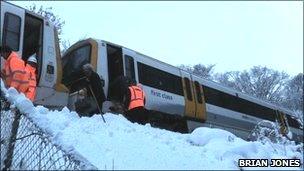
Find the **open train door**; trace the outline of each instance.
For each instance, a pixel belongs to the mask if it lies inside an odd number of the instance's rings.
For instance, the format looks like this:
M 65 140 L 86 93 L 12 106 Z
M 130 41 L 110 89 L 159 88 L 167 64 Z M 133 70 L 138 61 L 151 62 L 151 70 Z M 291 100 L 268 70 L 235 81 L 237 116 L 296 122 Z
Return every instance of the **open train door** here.
M 185 103 L 185 110 L 184 112 L 186 117 L 196 118 L 195 117 L 195 113 L 196 109 L 194 95 L 192 86 L 191 75 L 188 73 L 182 70 L 181 69 L 182 82 L 184 95 Z
M 276 112 L 277 120 L 280 126 L 280 133 L 284 135 L 288 134 L 289 130 L 288 129 L 288 125 L 285 114 L 282 112 L 278 110 L 276 110 Z
M 120 76 L 123 76 L 124 74 L 123 64 L 122 51 L 122 47 L 107 43 L 107 47 L 106 45 L 107 51 L 108 70 L 108 73 L 109 86 L 108 91 L 108 99 L 111 100 L 115 94 L 116 92 L 111 90 L 115 90 L 116 89 L 110 88 L 114 80 Z
M 60 51 L 58 35 L 57 31 L 54 25 L 48 21 L 37 15 L 29 12 L 27 12 L 25 16 L 24 40 L 23 45 L 24 46 L 22 59 L 27 60 L 29 56 L 35 54 L 37 58 L 38 63 L 37 74 L 37 82 L 36 95 L 34 103 L 52 108 L 61 108 L 67 105 L 68 97 L 68 89 L 61 84 L 62 74 L 62 68 Z

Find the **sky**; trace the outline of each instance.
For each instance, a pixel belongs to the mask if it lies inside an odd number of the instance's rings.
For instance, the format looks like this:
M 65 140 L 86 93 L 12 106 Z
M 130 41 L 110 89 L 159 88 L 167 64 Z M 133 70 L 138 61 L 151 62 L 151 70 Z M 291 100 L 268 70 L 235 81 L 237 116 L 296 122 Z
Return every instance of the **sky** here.
M 14 1 L 13 3 L 22 7 L 30 6 L 34 3 L 38 6 L 53 7 L 53 12 L 65 21 L 62 34 L 62 39 L 67 40 L 72 44 L 81 39 L 90 37 L 109 41 L 126 47 L 175 66 L 182 65 L 194 65 L 200 63 L 206 65 L 215 64 L 214 72 L 239 71 L 248 70 L 253 66 L 262 65 L 280 71 L 284 71 L 291 75 L 303 73 L 303 2 L 297 1 L 287 2 L 278 1 L 262 2 L 252 1 L 242 2 L 238 1 L 228 2 L 219 1 L 215 2 L 193 2 L 179 1 L 175 2 L 145 1 L 116 2 L 102 1 L 70 1 L 44 2 Z

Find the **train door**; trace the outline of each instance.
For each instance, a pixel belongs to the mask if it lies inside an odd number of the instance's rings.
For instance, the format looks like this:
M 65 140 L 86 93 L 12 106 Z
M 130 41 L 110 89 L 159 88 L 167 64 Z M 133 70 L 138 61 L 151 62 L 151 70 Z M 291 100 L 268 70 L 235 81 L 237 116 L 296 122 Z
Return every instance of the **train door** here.
M 192 76 L 193 84 L 192 88 L 193 88 L 195 103 L 195 118 L 206 121 L 206 106 L 204 98 L 203 93 L 202 87 L 198 81 L 199 78 Z
M 13 51 L 17 52 L 21 57 L 22 55 L 22 43 L 23 45 L 22 37 L 23 39 L 24 20 L 25 10 L 17 7 L 13 5 L 6 2 L 1 1 L 1 39 L 2 37 L 1 43 L 4 47 L 4 45 L 11 47 Z
M 23 43 L 22 58 L 25 62 L 31 55 L 35 54 L 37 59 L 37 65 L 38 67 L 36 72 L 38 77 L 37 80 L 37 84 L 39 83 L 40 75 L 42 67 L 42 50 L 43 44 L 42 46 L 43 34 L 42 32 L 43 28 L 43 20 L 30 14 L 26 13 L 25 16 L 24 32 Z
M 278 110 L 276 110 L 276 112 L 277 120 L 280 126 L 280 133 L 284 135 L 286 135 L 288 132 L 288 126 L 286 118 L 284 113 Z
M 184 94 L 185 104 L 185 112 L 184 110 L 185 116 L 195 118 L 195 101 L 193 91 L 191 79 L 191 75 L 190 74 L 186 72 L 181 70 L 182 82 Z
M 122 48 L 118 46 L 110 45 L 112 44 L 107 44 L 107 51 L 108 69 L 108 73 L 109 85 L 117 78 L 120 76 L 124 75 L 123 64 L 122 52 Z M 110 101 L 111 99 L 115 93 L 113 90 L 115 90 L 110 88 L 108 90 L 108 97 Z

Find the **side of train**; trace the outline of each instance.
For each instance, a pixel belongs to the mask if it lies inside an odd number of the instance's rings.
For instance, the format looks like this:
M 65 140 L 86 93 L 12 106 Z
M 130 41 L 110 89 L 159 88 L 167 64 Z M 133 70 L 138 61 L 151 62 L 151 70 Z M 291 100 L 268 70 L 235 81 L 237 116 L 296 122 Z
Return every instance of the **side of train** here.
M 111 94 L 108 90 L 109 85 L 117 76 L 124 75 L 129 76 L 142 84 L 147 97 L 147 109 L 155 112 L 155 116 L 161 117 L 167 121 L 180 122 L 185 124 L 189 132 L 197 127 L 202 126 L 223 128 L 235 133 L 243 138 L 247 138 L 248 134 L 258 122 L 264 119 L 280 123 L 282 133 L 286 133 L 289 129 L 293 134 L 294 140 L 303 142 L 303 132 L 299 128 L 297 121 L 291 117 L 291 112 L 236 91 L 232 90 L 210 81 L 205 80 L 173 66 L 164 63 L 129 49 L 109 42 L 98 40 L 90 39 L 78 42 L 68 49 L 63 58 L 61 58 L 58 37 L 56 29 L 53 24 L 42 17 L 25 9 L 5 1 L 0 1 L 1 10 L 0 31 L 1 45 L 8 45 L 21 56 L 24 61 L 35 52 L 38 58 L 37 85 L 37 93 L 34 102 L 37 105 L 43 105 L 50 108 L 61 108 L 68 105 L 73 110 L 73 103 L 68 103 L 73 99 L 77 98 L 77 92 L 83 85 L 79 84 L 71 85 L 77 78 L 81 77 L 81 65 L 85 63 L 91 63 L 99 75 L 105 79 L 105 85 L 104 90 L 109 99 L 111 99 Z M 1 60 L 1 70 L 3 63 Z
M 243 138 L 246 139 L 256 124 L 263 120 L 268 120 L 274 122 L 278 122 L 281 126 L 280 130 L 282 134 L 286 134 L 290 130 L 293 134 L 293 139 L 297 141 L 303 141 L 303 132 L 299 129 L 299 125 L 297 121 L 291 117 L 291 112 L 287 110 L 273 105 L 242 93 L 220 85 L 214 82 L 204 79 L 180 69 L 119 45 L 111 43 L 106 41 L 93 39 L 87 39 L 76 43 L 69 48 L 63 57 L 63 77 L 62 82 L 70 91 L 70 97 L 77 95 L 77 91 L 84 87 L 80 84 L 73 84 L 81 75 L 81 66 L 86 63 L 91 63 L 98 74 L 104 78 L 105 82 L 104 91 L 109 100 L 111 97 L 111 90 L 109 90 L 109 85 L 117 77 L 121 75 L 129 76 L 142 85 L 146 95 L 146 108 L 156 114 L 173 121 L 181 117 L 185 122 L 187 131 L 191 131 L 196 128 L 201 126 L 221 128 L 230 131 Z

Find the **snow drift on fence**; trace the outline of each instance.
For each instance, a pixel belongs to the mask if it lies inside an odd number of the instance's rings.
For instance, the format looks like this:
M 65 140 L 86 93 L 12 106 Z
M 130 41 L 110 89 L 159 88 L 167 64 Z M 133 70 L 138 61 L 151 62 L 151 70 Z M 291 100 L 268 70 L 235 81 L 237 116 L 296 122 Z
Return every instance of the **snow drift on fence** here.
M 70 152 L 76 151 L 100 169 L 180 169 L 184 170 L 193 169 L 240 169 L 237 165 L 238 159 L 243 158 L 275 159 L 280 158 L 303 158 L 303 154 L 297 151 L 298 146 L 292 144 L 284 146 L 278 144 L 255 142 L 247 142 L 224 130 L 207 128 L 198 128 L 189 134 L 184 134 L 172 132 L 165 130 L 153 128 L 148 124 L 142 125 L 130 122 L 121 115 L 116 115 L 107 112 L 104 116 L 107 123 L 103 123 L 101 116 L 97 114 L 91 117 L 84 117 L 80 118 L 76 112 L 70 111 L 65 107 L 60 111 L 55 110 L 53 111 L 41 106 L 34 107 L 32 103 L 22 95 L 18 94 L 16 90 L 12 88 L 6 90 L 3 86 L 1 81 L 1 86 L 8 100 L 25 113 L 42 129 L 51 135 L 53 142 L 59 145 Z

